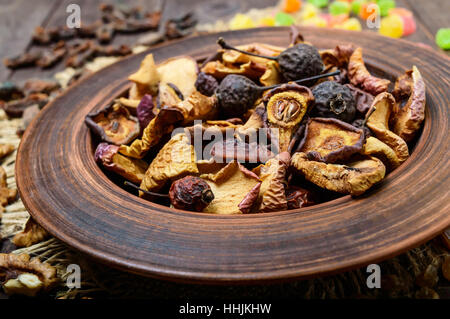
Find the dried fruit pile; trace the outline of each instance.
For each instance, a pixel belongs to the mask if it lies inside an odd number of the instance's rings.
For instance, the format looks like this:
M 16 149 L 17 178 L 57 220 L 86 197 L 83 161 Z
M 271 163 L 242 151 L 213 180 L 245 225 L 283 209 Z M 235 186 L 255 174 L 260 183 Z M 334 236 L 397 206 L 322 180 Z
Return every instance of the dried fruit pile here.
M 156 64 L 152 54 L 147 55 L 136 72 L 128 77 L 132 84 L 127 96 L 118 97 L 111 105 L 87 115 L 86 121 L 98 146 L 94 156 L 96 160 L 118 184 L 146 199 L 180 209 L 218 214 L 258 213 L 300 208 L 337 198 L 343 194 L 361 195 L 406 160 L 424 119 L 425 109 L 425 84 L 416 66 L 398 78 L 389 93 L 390 81 L 371 74 L 364 63 L 362 48 L 344 43 L 331 50 L 319 50 L 305 41 L 294 29 L 288 49 L 258 42 L 232 47 L 219 38 L 220 49 L 201 63 L 187 56 L 175 57 Z

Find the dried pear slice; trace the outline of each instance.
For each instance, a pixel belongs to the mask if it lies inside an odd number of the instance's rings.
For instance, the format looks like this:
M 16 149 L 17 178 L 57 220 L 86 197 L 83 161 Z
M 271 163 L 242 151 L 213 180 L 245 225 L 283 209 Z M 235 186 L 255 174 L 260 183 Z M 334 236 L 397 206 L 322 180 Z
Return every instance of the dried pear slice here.
M 143 94 L 150 94 L 155 95 L 158 89 L 158 85 L 160 78 L 154 61 L 153 54 L 148 54 L 142 61 L 138 70 L 138 71 L 130 75 L 128 79 L 136 84 L 135 90 L 138 92 L 137 96 L 143 96 Z
M 323 188 L 340 193 L 349 194 L 354 196 L 361 195 L 376 183 L 380 181 L 384 178 L 386 169 L 384 165 L 379 159 L 370 156 L 355 160 L 346 165 L 336 164 L 327 164 L 322 162 L 310 161 L 305 153 L 298 152 L 293 155 L 291 161 L 291 165 L 309 181 Z
M 400 162 L 396 154 L 393 149 L 383 142 L 376 138 L 371 136 L 367 138 L 362 150 L 361 149 L 361 154 L 374 156 L 378 158 L 383 161 L 383 162 L 389 170 L 393 170 L 399 166 Z
M 409 142 L 413 139 L 420 128 L 425 116 L 426 97 L 424 80 L 416 66 L 412 66 L 412 70 L 407 71 L 405 75 L 397 80 L 393 94 L 399 103 L 405 92 L 409 97 L 405 105 L 401 106 L 398 102 L 396 111 L 391 114 L 392 131 L 407 142 Z M 406 93 L 404 86 L 407 85 Z
M 332 163 L 347 159 L 352 155 L 358 152 L 362 149 L 364 141 L 364 134 L 363 130 L 355 128 L 354 126 L 334 118 L 313 118 L 308 121 L 305 131 L 304 137 L 300 144 L 300 151 L 306 153 L 309 159 L 328 163 Z
M 252 171 L 258 175 L 262 182 L 261 185 L 258 200 L 258 211 L 263 212 L 267 212 L 285 210 L 288 208 L 285 192 L 285 185 L 287 184 L 286 175 L 290 160 L 290 155 L 287 151 L 279 154 L 275 157 L 269 160 L 263 165 L 257 167 Z
M 204 178 L 210 186 L 215 198 L 204 210 L 204 212 L 218 214 L 237 214 L 244 213 L 240 210 L 240 206 L 246 212 L 248 212 L 248 207 L 253 205 L 249 204 L 249 199 L 257 200 L 257 196 L 247 196 L 250 192 L 255 193 L 255 188 L 260 182 L 258 178 L 255 174 L 236 162 L 231 162 L 217 173 L 213 174 L 204 174 L 199 177 Z
M 395 99 L 390 93 L 384 92 L 376 96 L 368 112 L 370 115 L 367 121 L 367 125 L 379 140 L 383 142 L 393 149 L 401 164 L 403 162 L 409 157 L 409 151 L 406 142 L 400 137 L 390 130 L 388 125 L 390 116 L 395 104 Z
M 103 141 L 117 145 L 127 144 L 134 140 L 139 135 L 140 131 L 139 120 L 135 117 L 130 115 L 129 111 L 123 106 L 117 103 L 116 103 L 100 111 L 88 114 L 84 120 L 93 133 L 100 137 Z
M 349 59 L 348 66 L 348 76 L 350 80 L 351 84 L 361 88 L 371 94 L 374 95 L 387 91 L 390 81 L 385 79 L 378 78 L 370 74 L 365 65 L 363 60 L 362 53 L 362 48 L 358 47 L 359 48 L 355 49 Z
M 271 129 L 276 129 L 279 131 L 273 130 L 274 136 L 278 135 L 278 140 L 279 152 L 287 151 L 292 137 L 294 133 L 297 129 L 307 110 L 314 98 L 310 89 L 306 87 L 298 85 L 294 83 L 288 83 L 269 91 L 264 97 L 264 99 L 267 103 L 267 120 Z
M 179 133 L 172 137 L 163 147 L 151 163 L 145 174 L 140 187 L 144 190 L 149 191 L 157 191 L 163 187 L 168 181 L 174 180 L 187 175 L 194 175 L 199 173 L 196 163 L 196 157 L 194 147 L 189 141 L 187 137 L 184 133 Z

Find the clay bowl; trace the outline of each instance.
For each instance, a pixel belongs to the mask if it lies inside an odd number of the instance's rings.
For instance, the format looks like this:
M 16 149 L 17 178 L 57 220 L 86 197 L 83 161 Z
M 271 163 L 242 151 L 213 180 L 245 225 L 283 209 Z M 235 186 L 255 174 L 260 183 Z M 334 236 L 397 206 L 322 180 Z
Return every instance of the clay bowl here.
M 218 283 L 256 282 L 309 277 L 337 272 L 377 262 L 401 253 L 434 237 L 450 225 L 449 202 L 449 78 L 450 60 L 433 51 L 409 42 L 381 37 L 373 33 L 318 29 L 303 29 L 306 40 L 321 48 L 332 48 L 339 43 L 350 42 L 363 47 L 365 60 L 373 73 L 393 79 L 415 64 L 423 74 L 427 87 L 427 107 L 424 127 L 411 156 L 405 163 L 363 196 L 355 199 L 348 196 L 303 209 L 254 215 L 220 216 L 181 211 L 152 203 L 132 195 L 112 182 L 93 160 L 94 146 L 89 131 L 84 122 L 85 115 L 102 108 L 131 86 L 126 77 L 137 69 L 146 52 L 125 59 L 93 75 L 71 88 L 45 107 L 26 132 L 19 149 L 16 166 L 17 182 L 22 200 L 34 219 L 52 234 L 70 246 L 108 265 L 142 275 L 187 282 Z M 189 55 L 198 59 L 206 57 L 217 49 L 216 34 L 184 40 L 150 50 L 158 63 L 176 55 Z M 263 28 L 220 34 L 231 43 L 265 42 L 276 45 L 288 45 L 288 28 Z

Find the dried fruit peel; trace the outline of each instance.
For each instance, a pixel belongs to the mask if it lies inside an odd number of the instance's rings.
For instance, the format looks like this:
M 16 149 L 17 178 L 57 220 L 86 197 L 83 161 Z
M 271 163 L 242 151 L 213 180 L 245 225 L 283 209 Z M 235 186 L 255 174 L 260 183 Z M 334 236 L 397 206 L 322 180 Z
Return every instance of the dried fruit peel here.
M 364 141 L 364 134 L 363 130 L 355 128 L 347 123 L 331 118 L 313 118 L 308 121 L 305 131 L 304 137 L 300 144 L 300 151 L 306 153 L 310 159 L 323 162 L 332 163 L 348 159 L 352 155 L 358 152 L 362 149 Z
M 411 142 L 420 128 L 425 116 L 426 98 L 424 81 L 419 71 L 416 66 L 412 66 L 412 70 L 406 72 L 406 77 L 410 78 L 410 87 L 409 91 L 410 91 L 409 97 L 405 105 L 402 107 L 398 104 L 395 112 L 391 115 L 392 131 L 407 142 Z M 396 86 L 397 87 L 397 81 Z
M 162 148 L 149 166 L 149 167 L 140 186 L 143 190 L 152 191 L 157 191 L 163 187 L 168 181 L 177 179 L 187 175 L 194 175 L 199 173 L 196 163 L 196 157 L 194 147 L 189 141 L 187 137 L 184 133 L 179 133 L 172 137 Z
M 365 65 L 363 60 L 362 53 L 362 48 L 358 47 L 359 48 L 355 49 L 350 57 L 348 64 L 348 76 L 351 83 L 356 86 L 361 88 L 371 94 L 374 95 L 387 91 L 390 81 L 385 79 L 378 78 L 370 74 Z
M 199 176 L 204 179 L 210 186 L 215 198 L 205 209 L 203 212 L 217 214 L 238 214 L 242 213 L 239 206 L 249 192 L 260 182 L 257 176 L 236 162 L 231 162 L 217 173 L 213 174 L 206 174 Z
M 375 184 L 383 179 L 385 175 L 385 166 L 380 160 L 374 157 L 368 157 L 363 159 L 359 159 L 351 162 L 346 165 L 338 164 L 327 164 L 322 162 L 310 161 L 305 153 L 298 152 L 293 155 L 291 161 L 291 166 L 297 170 L 301 174 L 309 181 L 321 187 L 332 191 L 357 196 L 362 194 Z
M 258 176 L 262 182 L 258 198 L 258 203 L 257 207 L 259 212 L 266 212 L 286 210 L 287 208 L 287 201 L 285 193 L 285 185 L 287 184 L 286 177 L 287 170 L 290 162 L 290 155 L 287 151 L 279 154 L 274 158 L 271 159 L 264 164 L 257 167 L 253 170 Z
M 404 140 L 393 132 L 389 130 L 389 120 L 395 104 L 395 99 L 390 93 L 384 92 L 376 96 L 368 112 L 370 115 L 367 121 L 367 125 L 379 140 L 386 144 L 391 148 L 392 148 L 397 156 L 400 163 L 404 162 L 409 156 L 408 146 Z M 376 110 L 372 112 L 373 108 Z

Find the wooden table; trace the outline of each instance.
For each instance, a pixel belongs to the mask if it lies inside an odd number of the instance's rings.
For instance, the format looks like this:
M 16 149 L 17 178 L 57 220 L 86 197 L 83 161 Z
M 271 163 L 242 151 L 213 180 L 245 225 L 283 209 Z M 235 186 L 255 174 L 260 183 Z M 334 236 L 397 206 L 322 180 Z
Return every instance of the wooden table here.
M 66 9 L 68 4 L 75 3 L 79 4 L 81 9 L 81 18 L 84 23 L 90 23 L 99 18 L 98 6 L 102 2 L 120 3 L 122 1 L 80 0 L 35 0 L 31 3 L 26 0 L 18 0 L 12 1 L 0 0 L 0 57 L 2 58 L 15 55 L 25 51 L 36 50 L 35 46 L 31 45 L 30 39 L 34 28 L 39 25 L 44 27 L 64 25 L 67 17 Z M 129 2 L 150 9 L 161 9 L 163 13 L 163 20 L 179 16 L 188 11 L 194 11 L 200 23 L 210 23 L 220 19 L 231 18 L 236 12 L 245 12 L 254 7 L 259 8 L 276 5 L 277 0 L 188 0 L 134 0 Z M 431 46 L 439 50 L 434 41 L 435 34 L 440 27 L 450 27 L 450 0 L 397 0 L 398 6 L 407 8 L 414 12 L 417 24 L 417 32 L 407 37 L 405 39 Z M 48 77 L 62 69 L 65 64 L 61 63 L 54 68 L 43 71 L 38 68 L 28 68 L 11 72 L 0 64 L 0 81 L 9 80 L 18 81 L 33 77 Z M 115 37 L 114 44 L 133 44 L 141 34 L 124 36 L 120 35 Z

